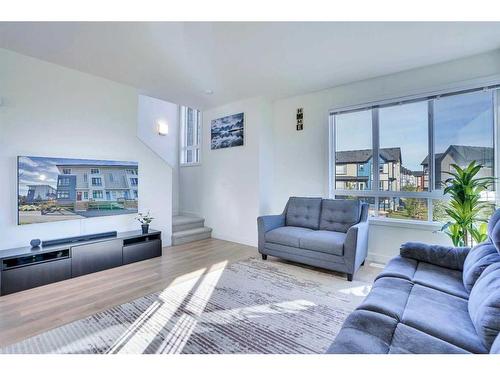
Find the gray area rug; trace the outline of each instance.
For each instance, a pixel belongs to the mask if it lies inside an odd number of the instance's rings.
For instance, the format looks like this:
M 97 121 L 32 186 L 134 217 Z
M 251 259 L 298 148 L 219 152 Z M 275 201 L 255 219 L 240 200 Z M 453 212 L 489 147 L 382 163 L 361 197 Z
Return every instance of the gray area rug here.
M 1 353 L 212 353 L 324 353 L 334 339 L 347 315 L 358 305 L 369 291 L 371 285 L 360 282 L 348 282 L 344 279 L 331 273 L 317 271 L 286 263 L 263 261 L 253 258 L 232 264 L 220 269 L 207 269 L 197 277 L 180 282 L 175 282 L 164 290 L 112 308 L 84 319 L 62 326 L 1 349 Z

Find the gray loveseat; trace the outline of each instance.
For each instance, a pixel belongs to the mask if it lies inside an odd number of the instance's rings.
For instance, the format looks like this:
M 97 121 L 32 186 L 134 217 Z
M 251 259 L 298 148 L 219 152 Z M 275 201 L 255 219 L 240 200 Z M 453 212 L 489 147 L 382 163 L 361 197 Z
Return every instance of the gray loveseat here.
M 500 353 L 500 211 L 498 209 L 490 219 L 488 226 L 488 240 L 472 249 L 410 243 L 402 245 L 400 255 L 390 261 L 384 270 L 377 278 L 370 293 L 363 302 L 347 319 L 328 352 L 334 353 Z
M 348 280 L 352 281 L 353 275 L 364 262 L 367 254 L 368 232 L 368 205 L 355 200 L 341 200 L 300 197 L 291 197 L 281 215 L 274 215 L 262 216 L 257 219 L 258 225 L 258 249 L 265 261 L 269 255 L 309 265 L 346 273 Z

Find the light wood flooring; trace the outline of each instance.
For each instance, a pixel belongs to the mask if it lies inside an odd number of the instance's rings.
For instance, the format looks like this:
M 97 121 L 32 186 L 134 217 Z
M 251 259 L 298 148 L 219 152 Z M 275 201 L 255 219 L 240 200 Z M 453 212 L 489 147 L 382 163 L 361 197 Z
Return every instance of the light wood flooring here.
M 208 239 L 182 245 L 164 248 L 162 257 L 132 264 L 80 277 L 0 297 L 0 347 L 16 342 L 64 324 L 86 317 L 109 308 L 161 290 L 172 284 L 197 276 L 201 270 L 210 268 L 214 270 L 225 266 L 225 262 L 230 263 L 247 258 L 260 256 L 255 247 L 214 239 Z M 365 266 L 355 275 L 355 279 L 371 282 L 381 269 Z M 269 256 L 268 261 L 281 261 Z

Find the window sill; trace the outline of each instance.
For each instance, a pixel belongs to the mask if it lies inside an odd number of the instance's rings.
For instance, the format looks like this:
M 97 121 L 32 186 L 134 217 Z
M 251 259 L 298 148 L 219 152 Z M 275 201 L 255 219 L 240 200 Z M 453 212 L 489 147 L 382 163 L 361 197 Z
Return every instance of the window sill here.
M 424 221 L 420 222 L 415 220 L 393 219 L 382 218 L 378 217 L 369 217 L 369 225 L 384 226 L 395 227 L 411 229 L 429 231 L 438 231 L 442 228 L 442 224 L 438 222 L 432 222 Z
M 182 164 L 179 164 L 180 167 L 194 167 L 201 166 L 201 163 L 186 163 Z

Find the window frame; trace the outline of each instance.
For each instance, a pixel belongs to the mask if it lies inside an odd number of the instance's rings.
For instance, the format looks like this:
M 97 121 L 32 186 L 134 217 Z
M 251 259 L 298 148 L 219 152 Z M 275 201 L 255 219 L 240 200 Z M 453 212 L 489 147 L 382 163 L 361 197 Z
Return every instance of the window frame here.
M 65 190 L 58 190 L 56 194 L 56 198 L 57 200 L 62 199 L 69 199 L 70 197 L 69 191 Z
M 104 194 L 103 190 L 93 190 L 92 193 L 92 198 L 95 199 L 104 199 Z M 97 197 L 96 198 L 97 193 L 101 193 L 99 195 L 101 196 Z
M 441 97 L 458 95 L 478 91 L 492 91 L 493 121 L 492 131 L 493 143 L 493 175 L 498 178 L 495 183 L 495 204 L 500 204 L 499 194 L 500 190 L 499 167 L 498 163 L 499 153 L 498 146 L 500 142 L 499 120 L 500 104 L 498 97 L 500 90 L 500 84 L 497 80 L 494 84 L 471 86 L 467 88 L 443 90 L 439 92 L 383 100 L 330 110 L 328 116 L 329 137 L 328 190 L 329 197 L 342 196 L 374 197 L 375 216 L 376 220 L 416 223 L 436 223 L 433 219 L 433 200 L 444 200 L 448 199 L 443 194 L 443 189 L 435 189 L 435 183 L 434 116 L 434 103 Z M 360 190 L 336 189 L 336 115 L 366 110 L 372 110 L 372 149 L 373 155 L 380 156 L 379 131 L 380 127 L 379 120 L 379 109 L 400 104 L 404 104 L 421 101 L 427 101 L 428 107 L 428 190 L 419 192 L 395 191 L 385 191 L 380 189 L 380 173 L 374 173 L 380 170 L 380 157 L 372 157 L 372 171 L 373 177 L 372 186 L 377 189 Z M 380 198 L 419 198 L 427 200 L 427 220 L 384 218 L 378 217 L 379 205 Z
M 62 177 L 58 179 L 58 186 L 63 186 L 65 187 L 70 186 L 71 181 L 70 181 L 69 177 Z M 65 174 L 64 176 L 66 176 Z
M 201 164 L 202 122 L 202 115 L 201 111 L 187 106 L 180 106 L 180 113 L 179 118 L 180 126 L 179 149 L 180 154 L 179 157 L 179 165 L 183 167 L 192 166 L 196 166 Z M 187 113 L 190 108 L 194 113 L 193 141 L 193 145 L 189 146 L 187 144 Z M 187 151 L 192 151 L 194 161 L 190 162 L 187 162 Z M 193 155 L 197 155 L 197 161 L 196 159 Z
M 91 180 L 91 186 L 95 186 L 100 187 L 98 186 L 103 186 L 102 183 L 102 178 L 100 177 L 92 177 Z

